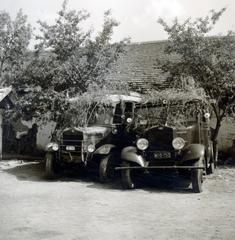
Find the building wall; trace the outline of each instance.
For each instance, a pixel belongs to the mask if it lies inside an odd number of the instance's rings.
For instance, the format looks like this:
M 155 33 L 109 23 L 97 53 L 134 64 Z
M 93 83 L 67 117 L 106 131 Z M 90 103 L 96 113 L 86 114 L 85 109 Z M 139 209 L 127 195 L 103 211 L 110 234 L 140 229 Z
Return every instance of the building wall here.
M 232 146 L 232 142 L 235 138 L 235 126 L 234 122 L 227 120 L 223 120 L 221 128 L 219 133 L 218 140 L 219 150 L 225 151 L 225 153 L 227 149 Z M 44 151 L 47 144 L 51 141 L 51 137 L 52 133 L 53 132 L 55 127 L 55 123 L 53 122 L 47 122 L 49 123 L 39 125 L 37 129 L 36 142 L 35 144 L 31 144 L 36 146 L 38 151 Z M 28 128 L 28 130 L 30 130 L 35 122 L 33 121 L 22 121 L 22 124 Z M 16 141 L 12 137 L 14 136 L 11 136 L 12 146 L 12 150 L 13 152 L 17 152 L 17 146 L 14 146 L 14 145 Z M 10 144 L 9 141 L 6 143 L 6 139 L 3 139 L 3 153 L 4 151 L 4 142 L 8 145 Z M 214 125 L 215 121 L 213 121 L 212 126 Z
M 219 149 L 225 151 L 230 147 L 232 146 L 233 139 L 234 141 L 235 139 L 235 123 L 230 120 L 224 120 L 222 123 L 218 138 Z
M 43 125 L 42 125 L 38 127 L 37 140 L 36 144 L 38 149 L 42 151 L 45 150 L 46 145 L 50 142 L 52 133 L 54 130 L 56 124 L 54 123 L 56 122 L 48 122 L 47 124 Z

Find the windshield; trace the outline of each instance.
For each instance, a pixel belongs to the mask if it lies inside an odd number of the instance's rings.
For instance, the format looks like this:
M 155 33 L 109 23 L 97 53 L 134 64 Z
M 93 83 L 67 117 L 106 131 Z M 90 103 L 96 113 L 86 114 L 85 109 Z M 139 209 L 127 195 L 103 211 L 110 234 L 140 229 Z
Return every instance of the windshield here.
M 137 124 L 146 125 L 144 124 L 153 125 L 165 125 L 167 119 L 166 112 L 164 107 L 159 107 L 148 105 L 142 104 L 144 105 L 138 106 L 136 107 L 135 116 L 135 121 Z
M 137 106 L 135 110 L 135 124 L 142 125 L 146 125 L 150 126 L 157 125 L 180 126 L 190 126 L 194 121 L 195 123 L 198 112 L 202 110 L 202 106 L 197 103 L 193 102 L 187 103 L 188 104 L 184 104 L 181 102 L 177 103 L 169 104 L 158 104 L 148 103 L 140 105 Z
M 113 115 L 114 109 L 112 106 L 104 106 L 100 105 L 102 106 L 96 106 L 90 109 L 88 115 L 88 125 L 108 125 L 112 124 L 113 119 Z

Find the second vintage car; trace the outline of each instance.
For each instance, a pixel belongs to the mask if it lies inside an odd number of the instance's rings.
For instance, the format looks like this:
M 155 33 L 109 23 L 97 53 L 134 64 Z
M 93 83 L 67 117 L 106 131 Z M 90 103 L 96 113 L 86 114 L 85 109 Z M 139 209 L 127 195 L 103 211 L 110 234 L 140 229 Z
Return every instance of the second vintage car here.
M 136 188 L 135 176 L 136 172 L 154 173 L 158 169 L 163 169 L 176 170 L 178 173 L 191 178 L 193 192 L 198 193 L 202 191 L 203 174 L 206 172 L 211 174 L 214 170 L 215 162 L 215 154 L 211 140 L 210 115 L 207 107 L 199 99 L 194 99 L 185 104 L 180 101 L 170 104 L 165 100 L 161 100 L 154 102 L 147 102 L 136 106 L 135 116 L 132 127 L 132 131 L 136 134 L 135 144 L 127 146 L 123 149 L 121 155 L 122 161 L 122 165 L 116 168 L 116 170 L 121 170 L 122 181 L 124 188 L 131 189 Z

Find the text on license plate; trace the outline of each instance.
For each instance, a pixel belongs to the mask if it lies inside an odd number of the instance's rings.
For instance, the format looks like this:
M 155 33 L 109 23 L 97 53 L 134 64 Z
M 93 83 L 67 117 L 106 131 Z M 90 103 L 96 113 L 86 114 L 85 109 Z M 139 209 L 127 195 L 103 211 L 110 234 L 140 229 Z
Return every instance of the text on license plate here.
M 154 157 L 158 159 L 164 159 L 171 158 L 171 153 L 166 151 L 158 151 L 154 152 Z
M 66 150 L 71 151 L 75 151 L 75 146 L 66 146 Z

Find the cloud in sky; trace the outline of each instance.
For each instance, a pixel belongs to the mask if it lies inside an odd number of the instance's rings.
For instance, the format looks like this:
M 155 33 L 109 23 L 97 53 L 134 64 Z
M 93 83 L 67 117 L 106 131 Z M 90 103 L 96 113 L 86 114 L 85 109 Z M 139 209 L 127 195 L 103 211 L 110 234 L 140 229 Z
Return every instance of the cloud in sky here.
M 153 20 L 156 21 L 159 17 L 163 17 L 167 20 L 174 18 L 177 16 L 179 17 L 183 15 L 185 12 L 185 10 L 182 4 L 177 0 L 151 0 L 145 7 L 142 14 L 133 18 L 133 22 L 137 24 L 146 24 L 146 22 L 152 22 Z
M 134 42 L 139 41 L 150 41 L 164 39 L 167 37 L 162 28 L 157 22 L 158 17 L 164 18 L 169 23 L 173 18 L 178 17 L 181 21 L 191 16 L 192 18 L 204 16 L 212 9 L 217 10 L 228 5 L 228 9 L 221 18 L 216 27 L 213 33 L 225 32 L 229 29 L 235 30 L 234 22 L 235 16 L 235 0 L 175 0 L 68 0 L 68 8 L 77 10 L 86 9 L 92 14 L 86 25 L 88 27 L 92 25 L 96 31 L 100 31 L 103 21 L 103 14 L 105 10 L 112 9 L 113 15 L 121 24 L 114 32 L 114 41 L 117 41 L 126 37 L 130 36 Z M 38 1 L 30 0 L 0 0 L 0 10 L 5 10 L 14 16 L 21 7 L 26 15 L 27 14 L 30 22 L 33 26 L 38 27 L 36 23 L 37 19 L 45 20 L 51 22 L 55 19 L 57 13 L 61 7 L 63 0 L 42 0 Z

